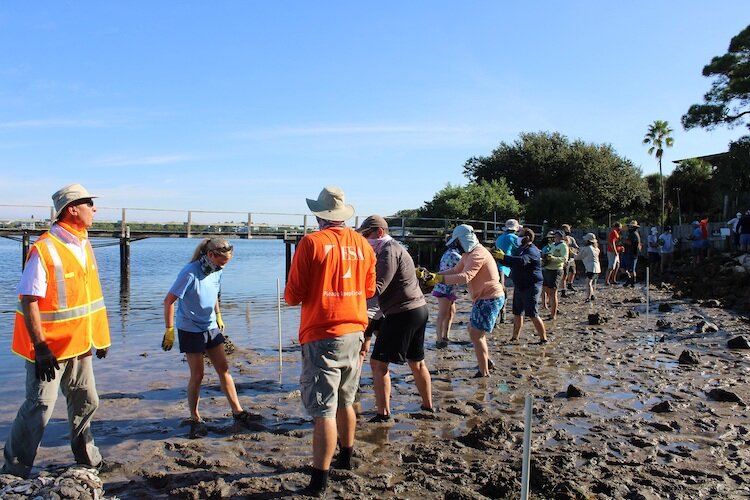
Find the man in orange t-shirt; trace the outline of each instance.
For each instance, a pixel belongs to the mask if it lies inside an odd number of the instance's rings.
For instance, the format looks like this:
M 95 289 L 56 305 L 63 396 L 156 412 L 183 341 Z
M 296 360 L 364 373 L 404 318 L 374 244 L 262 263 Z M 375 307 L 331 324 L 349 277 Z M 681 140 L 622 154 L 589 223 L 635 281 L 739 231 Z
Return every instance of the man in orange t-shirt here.
M 290 305 L 302 304 L 299 333 L 303 363 L 300 381 L 302 400 L 307 412 L 314 418 L 313 449 L 313 466 L 311 480 L 303 493 L 319 497 L 326 489 L 329 471 L 338 438 L 340 449 L 335 468 L 350 469 L 356 422 L 353 404 L 359 384 L 359 357 L 364 340 L 363 333 L 368 323 L 366 299 L 374 295 L 376 290 L 375 253 L 366 239 L 344 224 L 354 215 L 354 208 L 346 203 L 343 191 L 337 187 L 324 187 L 317 200 L 307 199 L 308 208 L 317 216 L 320 231 L 304 236 L 297 246 L 291 266 L 284 294 L 285 302 Z
M 607 248 L 608 268 L 605 277 L 605 285 L 616 284 L 617 275 L 620 265 L 620 258 L 619 256 L 621 252 L 620 239 L 620 234 L 621 224 L 616 222 L 610 231 L 607 238 Z

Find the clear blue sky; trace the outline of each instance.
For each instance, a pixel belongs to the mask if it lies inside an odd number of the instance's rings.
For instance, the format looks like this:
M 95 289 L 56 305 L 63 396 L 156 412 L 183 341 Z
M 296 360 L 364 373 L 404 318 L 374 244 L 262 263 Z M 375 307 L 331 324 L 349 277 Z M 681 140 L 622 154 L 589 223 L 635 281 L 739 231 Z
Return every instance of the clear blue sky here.
M 750 3 L 746 0 L 710 2 L 692 0 L 615 2 L 395 1 L 378 2 L 240 1 L 7 1 L 0 2 L 0 204 L 50 204 L 49 195 L 63 184 L 79 181 L 101 196 L 102 206 L 306 213 L 305 197 L 315 197 L 324 185 L 341 185 L 360 216 L 419 207 L 447 183 L 466 183 L 461 166 L 470 156 L 487 155 L 502 142 L 515 142 L 520 132 L 557 131 L 573 139 L 609 144 L 648 173 L 656 172 L 656 163 L 641 143 L 649 123 L 666 119 L 674 129 L 675 147 L 665 151 L 666 173 L 671 172 L 671 160 L 724 151 L 746 128 L 683 131 L 679 119 L 711 86 L 700 72 L 713 56 L 724 54 L 731 38 L 750 23 Z

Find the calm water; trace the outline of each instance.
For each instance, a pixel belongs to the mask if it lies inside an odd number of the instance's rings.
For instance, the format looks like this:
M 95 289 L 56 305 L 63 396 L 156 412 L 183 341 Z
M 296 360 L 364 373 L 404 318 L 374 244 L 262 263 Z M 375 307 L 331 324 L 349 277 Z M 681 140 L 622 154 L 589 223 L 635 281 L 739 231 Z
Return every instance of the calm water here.
M 137 385 L 174 365 L 179 354 L 176 345 L 171 353 L 164 353 L 160 347 L 164 326 L 162 301 L 178 272 L 189 259 L 200 240 L 188 239 L 151 238 L 131 243 L 131 273 L 129 287 L 122 287 L 119 271 L 119 246 L 97 246 L 114 240 L 94 239 L 95 251 L 100 270 L 112 336 L 112 347 L 106 360 L 96 361 L 97 381 L 101 377 L 127 385 Z M 225 269 L 222 288 L 222 314 L 226 327 L 226 333 L 237 345 L 269 353 L 268 357 L 275 356 L 278 348 L 277 278 L 283 293 L 285 271 L 283 242 L 276 240 L 231 240 L 235 248 L 234 257 Z M 21 273 L 21 243 L 0 237 L 0 401 L 12 401 L 11 406 L 17 407 L 22 400 L 24 379 L 23 360 L 10 351 L 16 301 L 15 288 Z M 282 298 L 282 344 L 286 347 L 297 339 L 299 308 L 284 307 Z

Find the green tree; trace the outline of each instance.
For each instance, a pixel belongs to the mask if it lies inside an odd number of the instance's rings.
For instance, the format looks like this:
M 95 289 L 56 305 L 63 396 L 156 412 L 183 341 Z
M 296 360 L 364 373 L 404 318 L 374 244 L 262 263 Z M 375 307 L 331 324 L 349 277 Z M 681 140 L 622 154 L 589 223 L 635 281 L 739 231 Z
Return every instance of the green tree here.
M 667 121 L 657 120 L 652 123 L 654 124 L 649 125 L 648 130 L 643 140 L 643 144 L 650 146 L 648 150 L 649 155 L 655 155 L 658 162 L 659 170 L 659 177 L 661 192 L 661 210 L 660 225 L 664 225 L 665 217 L 664 207 L 665 203 L 664 180 L 662 168 L 662 163 L 663 151 L 665 147 L 673 147 L 674 141 L 670 134 L 674 131 L 669 126 Z
M 521 205 L 513 196 L 504 180 L 500 179 L 491 182 L 483 181 L 469 183 L 467 186 L 455 186 L 448 184 L 420 209 L 420 216 L 425 217 L 445 218 L 471 220 L 492 220 L 496 214 L 498 219 L 518 216 L 521 212 Z
M 667 189 L 676 196 L 679 189 L 679 210 L 688 217 L 694 218 L 710 212 L 716 206 L 716 198 L 713 177 L 713 167 L 708 163 L 702 160 L 695 158 L 681 161 L 676 167 L 667 180 Z
M 706 77 L 715 77 L 710 89 L 704 96 L 704 102 L 700 104 L 693 104 L 682 118 L 682 123 L 685 129 L 700 127 L 711 129 L 719 125 L 736 126 L 744 123 L 744 118 L 750 111 L 750 53 L 750 25 L 744 29 L 730 41 L 728 52 L 721 56 L 714 57 L 708 65 L 704 66 L 702 74 Z
M 546 209 L 531 206 L 551 197 L 558 199 L 553 190 L 558 190 L 576 194 L 580 201 L 575 203 L 579 213 L 576 220 L 571 219 L 567 222 L 576 223 L 586 218 L 605 219 L 609 213 L 635 210 L 645 206 L 649 199 L 648 189 L 641 177 L 642 173 L 630 160 L 620 157 L 609 144 L 598 145 L 578 140 L 571 142 L 558 132 L 520 133 L 520 138 L 513 144 L 501 143 L 489 156 L 471 158 L 464 165 L 464 174 L 474 181 L 504 179 L 516 199 L 523 203 L 527 211 L 535 213 Z M 536 197 L 542 191 L 546 191 L 542 197 Z M 550 219 L 549 213 L 544 218 Z
M 729 195 L 731 202 L 730 212 L 738 210 L 742 212 L 750 205 L 750 167 L 750 136 L 745 136 L 729 144 L 729 152 L 713 163 L 715 167 L 713 178 L 717 193 Z

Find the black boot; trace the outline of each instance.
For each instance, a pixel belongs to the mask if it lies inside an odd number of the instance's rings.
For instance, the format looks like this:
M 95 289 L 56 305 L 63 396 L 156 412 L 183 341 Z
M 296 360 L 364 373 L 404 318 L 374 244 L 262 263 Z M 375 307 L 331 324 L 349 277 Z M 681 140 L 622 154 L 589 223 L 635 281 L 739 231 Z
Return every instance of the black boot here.
M 312 468 L 312 472 L 309 484 L 300 493 L 308 496 L 321 497 L 324 493 L 327 487 L 329 472 L 328 470 L 323 470 Z

